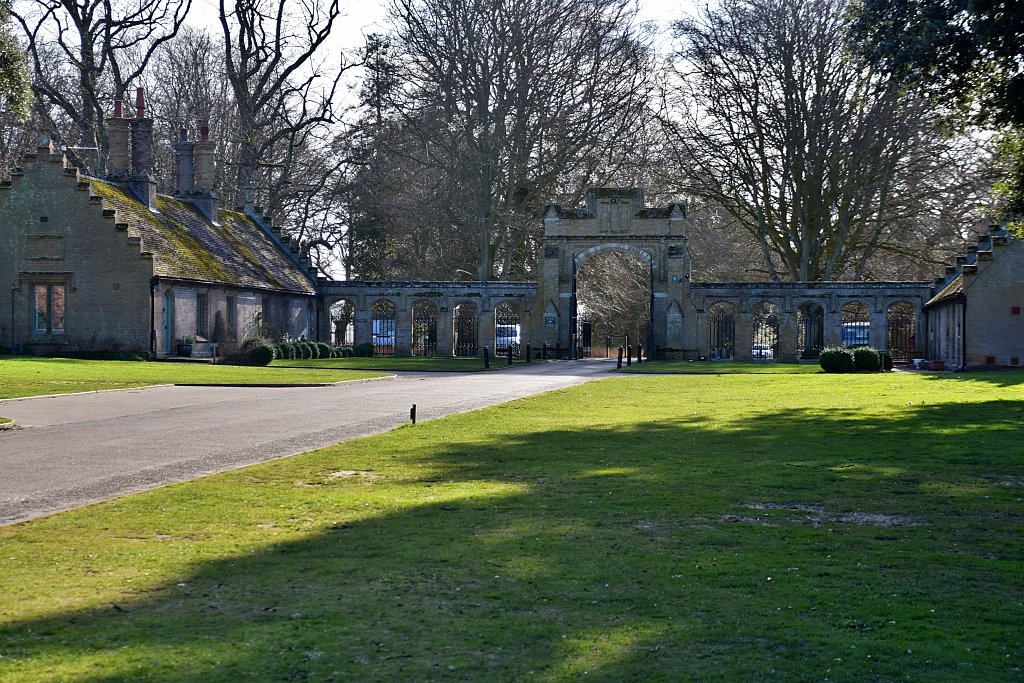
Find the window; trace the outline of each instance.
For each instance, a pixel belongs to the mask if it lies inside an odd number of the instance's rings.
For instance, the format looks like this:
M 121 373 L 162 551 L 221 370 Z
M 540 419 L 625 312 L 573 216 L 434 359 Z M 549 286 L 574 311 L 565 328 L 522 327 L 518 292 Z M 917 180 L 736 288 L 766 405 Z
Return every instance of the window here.
M 195 327 L 197 336 L 208 337 L 208 333 L 209 303 L 208 294 L 197 294 L 196 299 L 196 323 Z
M 237 301 L 235 296 L 227 296 L 226 301 L 226 312 L 227 332 L 233 338 L 237 336 Z
M 34 330 L 36 334 L 64 334 L 65 304 L 65 285 L 42 284 L 34 286 L 34 303 L 35 319 Z

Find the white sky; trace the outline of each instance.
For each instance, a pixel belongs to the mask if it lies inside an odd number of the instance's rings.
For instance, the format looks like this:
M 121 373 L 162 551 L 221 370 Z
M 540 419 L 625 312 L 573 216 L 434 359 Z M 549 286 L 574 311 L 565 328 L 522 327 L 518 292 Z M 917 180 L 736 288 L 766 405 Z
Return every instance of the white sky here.
M 339 25 L 341 43 L 346 47 L 360 47 L 363 43 L 363 35 L 374 32 L 383 32 L 386 28 L 384 20 L 387 0 L 342 0 L 342 10 L 346 18 Z M 656 23 L 659 29 L 667 29 L 669 22 L 693 11 L 694 0 L 639 0 L 641 21 L 651 21 Z M 195 26 L 208 28 L 215 32 L 220 29 L 217 18 L 218 8 L 218 0 L 194 0 L 190 20 Z

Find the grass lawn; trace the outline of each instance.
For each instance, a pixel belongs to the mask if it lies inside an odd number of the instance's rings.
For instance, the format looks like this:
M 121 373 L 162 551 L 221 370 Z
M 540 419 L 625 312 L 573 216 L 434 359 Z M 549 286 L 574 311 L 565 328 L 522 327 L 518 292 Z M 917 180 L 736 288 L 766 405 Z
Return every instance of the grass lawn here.
M 646 361 L 628 366 L 624 365 L 619 372 L 641 374 L 781 374 L 804 373 L 821 373 L 823 369 L 816 363 L 752 362 L 748 361 L 702 361 L 669 360 L 665 361 Z
M 380 376 L 381 372 L 354 372 L 343 375 L 329 370 L 250 367 L 187 363 L 114 361 L 100 361 L 22 356 L 0 357 L 0 398 L 7 398 L 110 389 L 117 389 L 159 384 L 313 384 Z
M 274 360 L 271 367 L 287 367 L 302 368 L 393 371 L 398 370 L 418 371 L 473 372 L 485 370 L 482 358 L 394 357 L 381 356 L 379 357 L 357 357 L 322 359 L 292 360 Z M 506 357 L 491 358 L 491 371 L 508 367 Z M 521 360 L 514 360 L 514 366 L 519 366 L 525 363 Z
M 1024 679 L 1024 454 L 1024 374 L 890 375 L 791 374 L 654 377 L 622 376 L 151 492 L 0 530 L 0 681 L 460 680 L 739 681 L 1004 681 Z

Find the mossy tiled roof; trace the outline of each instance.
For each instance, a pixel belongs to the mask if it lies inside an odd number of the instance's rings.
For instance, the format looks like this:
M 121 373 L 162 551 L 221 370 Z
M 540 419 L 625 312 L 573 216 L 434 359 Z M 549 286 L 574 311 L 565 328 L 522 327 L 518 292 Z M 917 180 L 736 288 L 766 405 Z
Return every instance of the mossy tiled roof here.
M 157 198 L 155 212 L 148 209 L 128 191 L 111 184 L 93 179 L 91 183 L 93 193 L 102 197 L 105 207 L 116 209 L 118 222 L 127 223 L 130 234 L 141 236 L 144 250 L 153 253 L 155 276 L 224 284 L 246 288 L 273 289 L 311 293 L 315 292 L 315 283 L 262 229 L 241 213 L 230 211 L 219 211 L 220 226 L 213 224 L 191 203 L 162 195 Z
M 925 308 L 933 306 L 955 297 L 963 292 L 963 275 L 961 272 L 940 291 L 925 304 Z

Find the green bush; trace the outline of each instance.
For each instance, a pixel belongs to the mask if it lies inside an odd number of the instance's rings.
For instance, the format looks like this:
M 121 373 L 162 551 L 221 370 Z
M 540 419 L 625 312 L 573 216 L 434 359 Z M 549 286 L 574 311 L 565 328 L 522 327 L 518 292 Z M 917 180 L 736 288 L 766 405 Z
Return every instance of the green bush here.
M 275 359 L 281 360 L 282 359 L 286 359 L 288 354 L 286 342 L 280 342 L 273 345 L 275 353 Z
M 320 356 L 320 350 L 318 346 L 315 342 L 306 341 L 305 344 L 309 347 L 310 351 L 310 359 L 318 359 Z
M 325 359 L 333 357 L 333 351 L 332 347 L 328 344 L 324 342 L 314 342 L 319 351 L 319 357 Z
M 353 355 L 359 357 L 372 357 L 374 354 L 373 343 L 368 343 L 355 344 L 353 347 Z
M 892 356 L 891 352 L 887 351 L 880 351 L 879 353 L 882 365 L 882 369 L 885 371 L 891 371 L 894 365 Z
M 864 346 L 853 349 L 853 355 L 855 364 L 857 371 L 872 372 L 878 372 L 881 367 L 881 362 L 878 350 L 869 346 Z
M 296 359 L 310 359 L 311 355 L 311 352 L 308 346 L 305 342 L 300 341 L 294 343 L 296 351 Z
M 354 355 L 352 347 L 342 346 L 338 346 L 334 348 L 336 357 L 346 358 L 351 357 Z
M 275 354 L 275 347 L 269 343 L 264 341 L 264 343 L 260 344 L 253 343 L 230 355 L 224 358 L 221 362 L 228 365 L 267 366 L 274 360 Z
M 260 345 L 268 345 L 271 343 L 267 340 L 259 337 L 249 338 L 243 341 L 241 348 L 243 350 L 247 350 L 255 346 Z
M 853 352 L 849 348 L 834 347 L 822 349 L 819 359 L 819 364 L 825 372 L 832 373 L 849 373 L 856 371 L 856 365 Z

